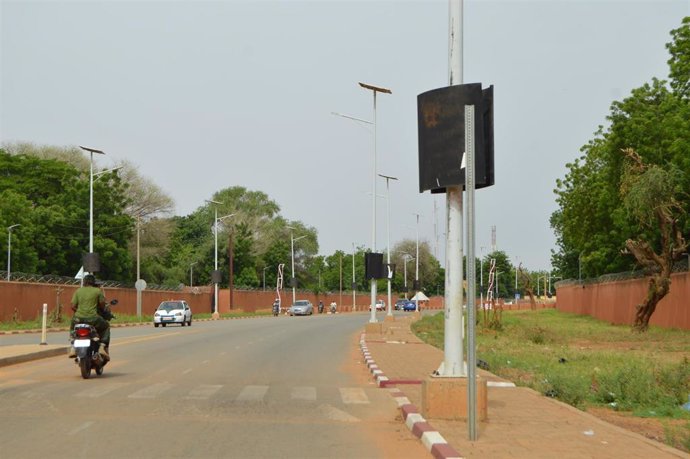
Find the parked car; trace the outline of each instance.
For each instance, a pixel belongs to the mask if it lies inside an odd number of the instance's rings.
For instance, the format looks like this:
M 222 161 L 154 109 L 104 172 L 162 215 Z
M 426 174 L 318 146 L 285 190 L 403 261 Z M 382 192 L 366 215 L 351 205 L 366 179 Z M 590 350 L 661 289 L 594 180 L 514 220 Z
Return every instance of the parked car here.
M 416 305 L 414 301 L 408 300 L 407 300 L 403 306 L 403 311 L 416 311 Z
M 192 317 L 193 317 L 191 309 L 187 303 L 183 300 L 172 300 L 168 301 L 163 301 L 158 307 L 154 314 L 154 327 L 161 325 L 164 327 L 170 323 L 175 323 L 183 326 L 187 325 L 192 326 Z
M 313 307 L 312 303 L 308 300 L 296 300 L 290 307 L 288 311 L 289 315 L 293 316 L 294 315 L 313 315 Z
M 385 301 L 381 299 L 376 301 L 376 311 L 384 311 L 386 307 L 385 305 Z M 371 311 L 371 306 L 370 304 L 369 310 Z
M 405 304 L 408 300 L 403 298 L 396 301 L 394 308 L 396 310 L 403 310 L 403 308 Z

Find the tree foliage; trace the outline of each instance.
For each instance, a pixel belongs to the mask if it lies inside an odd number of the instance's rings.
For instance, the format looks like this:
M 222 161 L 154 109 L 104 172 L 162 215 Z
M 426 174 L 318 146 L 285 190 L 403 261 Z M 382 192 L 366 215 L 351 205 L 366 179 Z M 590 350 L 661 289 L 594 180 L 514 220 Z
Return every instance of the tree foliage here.
M 608 273 L 632 270 L 636 267 L 634 259 L 620 254 L 626 241 L 645 231 L 649 238 L 660 238 L 659 227 L 644 228 L 629 212 L 620 193 L 625 167 L 625 159 L 620 151 L 633 147 L 645 163 L 669 170 L 683 171 L 679 179 L 679 186 L 690 190 L 690 107 L 687 90 L 688 74 L 684 73 L 690 64 L 690 21 L 687 17 L 679 29 L 672 31 L 673 42 L 667 45 L 672 57 L 669 61 L 671 83 L 655 79 L 632 91 L 629 97 L 612 103 L 608 129 L 600 126 L 593 139 L 582 148 L 582 156 L 566 165 L 568 172 L 564 178 L 557 180 L 555 192 L 558 209 L 551 216 L 551 225 L 556 234 L 557 248 L 552 257 L 552 263 L 563 277 L 577 278 L 581 267 L 583 277 L 593 277 Z M 690 222 L 684 218 L 677 223 L 684 235 L 690 230 Z M 685 214 L 690 210 L 690 201 L 684 200 L 680 204 Z

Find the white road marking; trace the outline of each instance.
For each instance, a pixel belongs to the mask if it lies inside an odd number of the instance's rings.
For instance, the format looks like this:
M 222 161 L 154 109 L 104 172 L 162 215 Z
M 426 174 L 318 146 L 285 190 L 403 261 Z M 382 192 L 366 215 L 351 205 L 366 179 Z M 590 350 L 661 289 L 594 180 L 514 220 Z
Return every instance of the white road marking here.
M 362 388 L 339 388 L 339 389 L 343 403 L 348 404 L 366 404 L 370 403 L 370 402 L 366 394 Z
M 334 407 L 327 404 L 323 404 L 318 406 L 318 410 L 323 416 L 330 420 L 344 422 L 359 422 L 360 419 Z
M 181 373 L 184 375 L 190 373 L 192 370 L 192 368 L 189 368 L 185 370 Z
M 101 384 L 82 391 L 74 395 L 80 397 L 97 398 L 127 385 L 126 383 L 104 383 L 106 384 Z
M 202 366 L 203 364 L 207 364 L 211 361 L 209 360 L 204 360 L 203 362 L 202 360 Z
M 315 401 L 317 397 L 316 387 L 301 386 L 301 387 L 292 387 L 291 399 L 295 400 L 302 400 Z
M 94 422 L 92 421 L 88 421 L 81 424 L 81 425 L 69 432 L 69 435 L 74 435 L 89 428 L 90 426 L 94 424 Z
M 237 397 L 235 401 L 244 402 L 258 402 L 262 401 L 270 386 L 258 386 L 250 385 L 243 388 L 243 389 Z
M 140 390 L 129 395 L 128 398 L 141 399 L 150 399 L 154 398 L 168 390 L 172 387 L 172 384 L 167 383 L 157 383 Z
M 224 386 L 221 385 L 201 385 L 190 391 L 190 393 L 184 399 L 199 400 L 203 400 L 208 399 L 217 392 Z

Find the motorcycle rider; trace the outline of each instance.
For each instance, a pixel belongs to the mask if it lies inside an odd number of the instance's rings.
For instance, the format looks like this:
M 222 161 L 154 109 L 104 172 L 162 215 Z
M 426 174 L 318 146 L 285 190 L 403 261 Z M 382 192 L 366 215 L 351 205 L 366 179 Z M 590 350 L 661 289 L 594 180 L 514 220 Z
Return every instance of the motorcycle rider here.
M 318 310 L 319 314 L 323 313 L 324 305 L 323 306 L 323 301 L 319 301 L 318 308 Z
M 99 313 L 99 311 L 104 311 L 106 307 L 103 291 L 97 287 L 95 277 L 91 274 L 86 274 L 83 280 L 83 286 L 76 290 L 71 301 L 71 307 L 74 313 L 72 319 L 70 329 L 70 336 L 71 336 L 77 323 L 84 323 L 89 324 L 95 327 L 100 337 L 100 342 L 99 353 L 107 360 L 109 360 L 108 350 L 110 339 L 110 324 Z M 76 357 L 76 350 L 72 347 L 69 354 L 70 359 Z
M 278 315 L 280 312 L 280 303 L 278 298 L 277 297 L 273 303 L 273 311 L 274 315 Z

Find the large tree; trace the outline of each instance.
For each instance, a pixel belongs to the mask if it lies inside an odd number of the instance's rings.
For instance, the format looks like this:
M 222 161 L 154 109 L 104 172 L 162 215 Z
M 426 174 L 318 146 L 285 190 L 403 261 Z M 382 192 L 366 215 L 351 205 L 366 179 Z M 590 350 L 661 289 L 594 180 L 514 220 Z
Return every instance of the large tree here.
M 690 107 L 688 101 L 688 70 L 690 62 L 690 18 L 685 18 L 680 28 L 672 31 L 673 41 L 666 46 L 671 53 L 669 83 L 656 79 L 632 91 L 629 97 L 612 103 L 608 129 L 600 126 L 593 139 L 582 148 L 582 156 L 566 166 L 568 170 L 565 178 L 557 180 L 556 190 L 558 209 L 551 215 L 551 224 L 557 237 L 557 250 L 553 253 L 552 262 L 563 277 L 578 278 L 581 269 L 582 277 L 593 277 L 608 273 L 632 270 L 636 265 L 633 257 L 624 257 L 621 253 L 627 239 L 634 239 L 642 230 L 639 223 L 630 217 L 620 193 L 626 161 L 620 151 L 633 147 L 644 162 L 651 165 L 655 164 L 667 169 L 671 165 L 684 172 L 679 179 L 681 188 L 690 189 Z M 678 224 L 682 234 L 688 234 L 690 223 L 687 219 L 681 219 Z M 690 200 L 678 202 L 685 214 L 690 213 Z

